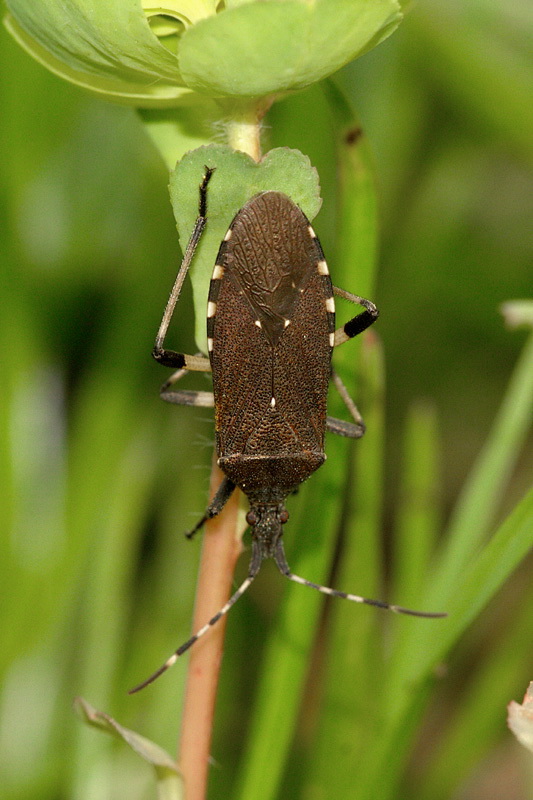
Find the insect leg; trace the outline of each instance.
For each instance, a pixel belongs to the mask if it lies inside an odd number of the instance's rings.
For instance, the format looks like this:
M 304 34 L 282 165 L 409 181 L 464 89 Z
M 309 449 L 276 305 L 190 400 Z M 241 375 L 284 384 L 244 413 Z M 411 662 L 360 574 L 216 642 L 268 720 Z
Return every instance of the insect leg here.
M 359 334 L 375 322 L 378 317 L 379 312 L 374 304 L 370 301 L 346 291 L 337 287 L 333 287 L 334 294 L 356 304 L 364 307 L 364 311 L 351 319 L 342 327 L 335 332 L 334 346 L 338 346 Z
M 161 391 L 160 395 L 162 400 L 175 404 L 189 406 L 209 408 L 214 407 L 214 396 L 212 392 L 200 391 L 183 390 L 178 392 L 173 392 Z
M 364 307 L 364 311 L 351 319 L 343 326 L 335 331 L 334 346 L 338 346 L 362 332 L 377 320 L 379 313 L 376 307 L 372 302 L 337 287 L 333 287 L 334 294 Z M 339 376 L 332 370 L 332 379 L 354 422 L 347 422 L 328 416 L 326 424 L 327 430 L 349 438 L 360 438 L 365 433 L 365 426 L 360 413 Z
M 163 400 L 175 404 L 199 407 L 214 407 L 214 397 L 212 392 L 184 390 L 177 392 L 167 390 L 188 373 L 188 368 L 183 368 L 173 373 L 170 377 L 161 387 L 160 395 Z M 215 516 L 220 512 L 234 490 L 235 486 L 228 478 L 224 478 L 201 520 L 197 524 L 192 531 L 185 534 L 190 539 L 207 520 Z M 195 360 L 209 363 L 208 359 L 204 359 L 194 355 Z
M 326 427 L 329 431 L 345 437 L 354 438 L 361 438 L 365 432 L 365 426 L 362 417 L 340 377 L 333 369 L 331 375 L 333 382 L 353 419 L 353 422 L 348 422 L 331 417 L 327 417 Z
M 206 522 L 219 514 L 235 489 L 235 484 L 229 478 L 224 477 L 218 489 L 202 517 L 192 530 L 186 533 L 187 538 L 192 538 L 194 535 Z
M 175 384 L 190 371 L 185 367 L 173 373 L 165 383 L 161 386 L 160 393 L 160 397 L 167 402 L 181 405 L 201 407 L 214 407 L 214 397 L 212 392 L 184 390 L 175 392 L 168 389 Z M 207 363 L 210 367 L 208 359 L 201 358 L 195 355 L 194 358 Z
M 194 370 L 209 370 L 210 366 L 205 366 L 207 359 L 190 356 L 170 350 L 164 349 L 164 341 L 186 276 L 206 223 L 207 205 L 207 187 L 214 169 L 205 167 L 206 171 L 199 189 L 199 213 L 193 230 L 187 245 L 180 268 L 168 300 L 167 304 L 156 338 L 153 350 L 153 357 L 161 364 L 179 369 L 184 367 Z
M 328 416 L 326 420 L 326 430 L 335 434 L 349 438 L 360 438 L 364 435 L 365 429 L 364 424 L 357 426 L 356 424 L 344 421 L 334 417 Z

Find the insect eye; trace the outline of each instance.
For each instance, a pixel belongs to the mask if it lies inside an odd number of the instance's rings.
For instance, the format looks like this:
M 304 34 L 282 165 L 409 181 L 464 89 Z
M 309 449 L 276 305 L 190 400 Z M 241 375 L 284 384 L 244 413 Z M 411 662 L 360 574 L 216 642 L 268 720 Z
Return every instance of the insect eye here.
M 289 513 L 288 511 L 284 509 L 280 514 L 279 516 L 279 520 L 281 524 L 285 524 L 288 521 L 289 517 Z
M 250 510 L 246 515 L 246 521 L 248 525 L 252 526 L 252 527 L 256 525 L 258 521 L 258 516 L 255 511 Z

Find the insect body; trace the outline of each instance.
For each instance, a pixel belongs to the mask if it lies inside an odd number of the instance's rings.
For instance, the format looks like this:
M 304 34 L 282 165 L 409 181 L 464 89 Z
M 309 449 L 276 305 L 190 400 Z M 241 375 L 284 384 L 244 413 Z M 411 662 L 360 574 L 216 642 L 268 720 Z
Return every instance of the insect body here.
M 357 439 L 365 432 L 361 417 L 336 374 L 332 376 L 354 420 L 346 423 L 326 416 L 326 402 L 333 348 L 367 328 L 379 315 L 372 302 L 333 288 L 322 249 L 304 213 L 285 195 L 271 190 L 255 196 L 237 213 L 220 247 L 210 286 L 207 312 L 208 360 L 163 349 L 164 339 L 183 279 L 206 221 L 206 189 L 212 173 L 208 168 L 200 189 L 200 213 L 153 349 L 156 360 L 180 370 L 163 386 L 162 398 L 179 404 L 214 405 L 218 463 L 226 477 L 192 534 L 208 519 L 218 514 L 237 485 L 247 496 L 251 505 L 246 519 L 251 528 L 252 554 L 247 578 L 217 615 L 175 652 L 157 672 L 133 691 L 143 688 L 166 669 L 225 613 L 252 583 L 264 559 L 272 557 L 284 576 L 328 594 L 413 615 L 443 616 L 412 611 L 314 584 L 292 573 L 285 558 L 282 539 L 283 526 L 289 518 L 283 501 L 325 461 L 324 440 L 325 429 Z M 207 393 L 167 391 L 187 370 L 212 368 L 214 397 Z M 334 291 L 365 309 L 336 332 Z
M 248 521 L 253 531 L 253 560 L 258 569 L 262 558 L 273 556 L 280 567 L 284 562 L 280 531 L 288 516 L 283 504 L 285 497 L 324 462 L 324 437 L 326 422 L 326 401 L 335 328 L 333 289 L 320 246 L 302 212 L 286 195 L 269 191 L 252 199 L 237 215 L 220 249 L 210 289 L 208 319 L 208 342 L 214 387 L 216 444 L 220 467 L 232 483 L 242 489 L 251 501 Z

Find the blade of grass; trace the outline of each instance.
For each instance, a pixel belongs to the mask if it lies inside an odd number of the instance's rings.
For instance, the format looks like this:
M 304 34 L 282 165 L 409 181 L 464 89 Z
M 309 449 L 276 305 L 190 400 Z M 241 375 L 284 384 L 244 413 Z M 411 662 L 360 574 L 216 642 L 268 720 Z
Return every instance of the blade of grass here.
M 429 595 L 431 602 L 440 605 L 446 602 L 454 586 L 458 585 L 459 575 L 486 535 L 492 523 L 509 477 L 516 463 L 532 420 L 533 396 L 533 333 L 528 339 L 513 372 L 508 388 L 490 433 L 469 477 L 456 505 L 444 539 L 446 546 L 432 580 Z
M 77 622 L 79 640 L 82 644 L 81 674 L 77 688 L 90 696 L 98 696 L 100 702 L 107 705 L 121 651 L 117 649 L 117 642 L 124 642 L 129 595 L 136 551 L 132 541 L 141 534 L 155 477 L 155 434 L 153 421 L 148 417 L 142 421 L 142 429 L 135 433 L 120 454 L 120 459 L 114 478 L 112 495 L 106 504 L 106 514 L 90 552 L 91 571 L 86 584 L 84 602 L 81 618 Z
M 22 361 L 13 345 L 13 331 L 19 328 L 18 345 L 23 351 L 26 343 L 39 341 L 39 327 L 28 314 L 18 293 L 5 287 L 2 295 L 5 305 L 0 316 L 0 351 L 2 355 L 3 384 L 0 402 L 0 517 L 2 534 L 0 538 L 0 595 L 2 602 L 2 645 L 0 659 L 0 675 L 3 675 L 9 664 L 31 649 L 48 623 L 51 610 L 46 602 L 47 596 L 41 597 L 42 572 L 46 572 L 45 579 L 53 569 L 59 556 L 57 542 L 62 530 L 59 507 L 55 515 L 47 514 L 47 519 L 40 524 L 33 551 L 27 536 L 27 525 L 34 534 L 33 517 L 28 511 L 26 496 L 30 479 L 37 480 L 41 489 L 43 466 L 53 467 L 48 463 L 50 439 L 35 442 L 30 434 L 30 424 L 21 414 L 21 405 L 31 406 L 36 388 L 44 389 L 42 378 L 45 356 L 37 346 L 30 348 L 28 357 Z M 49 393 L 43 396 L 39 417 L 40 425 L 54 419 Z M 41 558 L 46 561 L 46 569 L 36 570 L 33 563 L 36 549 L 41 547 L 41 542 L 43 547 Z M 25 602 L 21 602 L 20 587 L 25 581 Z M 31 601 L 41 598 L 37 615 Z M 55 540 L 55 547 L 50 548 L 45 544 Z M 56 439 L 56 452 L 61 449 Z M 58 467 L 56 459 L 53 465 L 54 470 Z
M 235 796 L 239 798 L 274 798 L 278 790 L 293 737 L 311 658 L 311 651 L 323 602 L 318 594 L 302 587 L 287 587 L 277 619 L 275 631 L 271 634 L 266 648 L 256 707 L 253 712 L 246 753 L 243 758 Z M 295 572 L 319 583 L 327 582 L 331 573 L 345 480 L 347 443 L 338 437 L 328 437 L 327 446 L 328 462 L 309 482 L 291 502 L 292 527 L 286 542 L 289 563 Z M 320 124 L 326 126 L 331 118 L 329 108 L 322 97 L 313 107 L 313 113 L 320 116 Z M 302 144 L 289 138 L 290 144 Z M 333 268 L 334 280 L 338 276 Z M 297 518 L 300 523 L 296 531 Z
M 391 596 L 394 601 L 406 606 L 416 608 L 424 602 L 422 590 L 426 578 L 440 525 L 440 512 L 437 493 L 439 484 L 437 460 L 439 448 L 436 414 L 433 406 L 425 402 L 416 402 L 409 410 L 404 437 L 401 479 L 395 523 L 393 573 Z
M 440 741 L 435 758 L 420 782 L 417 795 L 420 800 L 445 800 L 454 795 L 460 781 L 468 776 L 469 772 L 501 735 L 505 727 L 505 709 L 517 686 L 525 685 L 529 677 L 527 663 L 531 664 L 531 610 L 533 603 L 533 591 L 523 594 L 521 602 L 501 627 L 502 635 L 492 642 L 492 651 L 486 654 L 459 701 L 458 708 Z M 525 659 L 519 657 L 519 653 L 524 653 Z
M 327 634 L 321 645 L 324 651 L 324 678 L 321 694 L 319 714 L 316 724 L 316 741 L 308 757 L 309 764 L 306 783 L 307 791 L 317 798 L 342 797 L 351 796 L 351 789 L 364 745 L 372 738 L 373 714 L 381 657 L 379 645 L 380 625 L 374 610 L 360 608 L 334 599 L 330 601 Z M 352 486 L 349 497 L 349 509 L 339 563 L 333 586 L 377 598 L 383 590 L 379 576 L 381 565 L 380 529 L 381 525 L 383 450 L 383 355 L 377 339 L 369 334 L 363 345 L 362 376 L 365 389 L 365 420 L 369 429 L 360 442 L 352 443 L 353 470 L 347 470 Z M 330 758 L 333 751 L 342 759 L 343 769 L 338 769 L 338 760 Z
M 155 448 L 153 419 L 139 420 L 139 431 L 132 431 L 132 438 L 119 453 L 119 462 L 113 477 L 113 494 L 104 500 L 105 512 L 101 518 L 98 532 L 88 549 L 87 560 L 91 567 L 86 577 L 81 612 L 68 620 L 69 624 L 64 633 L 66 650 L 71 642 L 75 643 L 74 657 L 79 669 L 73 673 L 70 690 L 73 694 L 81 689 L 88 696 L 97 698 L 104 707 L 111 706 L 117 670 L 127 652 L 123 650 L 129 640 L 127 634 L 129 602 L 137 552 L 133 541 L 142 533 L 155 476 Z M 110 752 L 111 743 L 101 741 L 78 726 L 75 737 L 76 747 L 72 760 L 80 789 L 89 784 L 97 763 L 103 779 L 111 785 L 113 780 L 111 762 L 104 757 L 104 751 Z
M 376 674 L 379 628 L 374 615 L 352 607 L 350 603 L 332 602 L 329 607 L 328 634 L 321 646 L 324 650 L 324 673 L 319 712 L 316 724 L 317 739 L 308 755 L 309 767 L 306 773 L 306 788 L 317 797 L 346 796 L 350 791 L 362 739 L 368 735 L 368 704 Z M 337 569 L 331 585 L 375 598 L 382 590 L 380 577 L 382 565 L 380 534 L 382 501 L 383 416 L 384 370 L 382 350 L 372 328 L 364 339 L 348 343 L 334 354 L 334 362 L 351 394 L 361 401 L 367 432 L 361 442 L 350 442 L 345 496 L 347 500 L 345 527 Z M 326 83 L 325 90 L 333 116 L 338 158 L 338 216 L 335 263 L 332 270 L 336 284 L 366 297 L 372 297 L 376 264 L 377 238 L 377 202 L 373 161 L 368 142 L 342 92 L 331 81 Z M 339 771 L 331 752 L 342 754 L 345 768 Z M 333 412 L 345 417 L 346 411 L 338 401 L 333 405 Z M 353 366 L 354 362 L 360 366 L 356 377 Z M 338 303 L 341 314 L 345 309 Z
M 389 786 L 394 785 L 394 773 L 400 769 L 401 751 L 409 745 L 403 726 L 412 716 L 417 688 L 424 686 L 432 671 L 527 553 L 532 545 L 533 515 L 530 496 L 523 500 L 468 568 L 463 562 L 472 549 L 463 528 L 456 529 L 463 546 L 458 548 L 459 558 L 444 558 L 444 565 L 428 586 L 426 594 L 428 610 L 446 608 L 451 615 L 448 619 L 439 621 L 439 633 L 429 640 L 426 632 L 427 620 L 396 620 L 397 637 L 394 651 L 388 667 L 387 700 L 388 715 L 375 752 L 365 764 L 361 779 L 361 798 L 380 796 L 372 793 L 378 786 L 385 793 L 384 772 L 390 777 Z M 474 524 L 477 542 L 482 531 L 474 518 L 474 511 L 484 500 L 494 506 L 490 491 L 500 495 L 512 463 L 516 460 L 529 423 L 533 388 L 533 338 L 531 335 L 516 366 L 494 427 L 473 471 L 473 478 L 468 482 L 463 497 L 462 525 Z M 479 511 L 488 525 L 484 508 Z M 443 579 L 443 574 L 447 574 L 447 583 Z
M 378 231 L 378 205 L 375 181 L 375 171 L 371 149 L 355 115 L 340 89 L 331 81 L 326 81 L 324 89 L 334 120 L 333 124 L 336 136 L 338 197 L 336 240 L 336 256 L 334 268 L 334 278 L 344 287 L 370 299 L 374 290 L 377 261 Z M 346 348 L 339 348 L 338 355 L 346 352 Z M 350 363 L 354 363 L 352 352 Z
M 440 633 L 429 641 L 421 620 L 397 620 L 406 629 L 398 644 L 401 648 L 402 661 L 392 660 L 388 667 L 389 683 L 389 715 L 379 736 L 376 748 L 363 764 L 359 786 L 354 787 L 354 795 L 360 800 L 376 800 L 393 796 L 404 754 L 409 746 L 414 718 L 422 716 L 423 706 L 417 696 L 431 679 L 431 673 L 531 549 L 533 524 L 533 489 L 507 518 L 476 560 L 462 575 L 453 599 L 450 603 L 448 619 L 439 621 Z
M 533 549 L 533 490 L 531 490 L 509 515 L 475 561 L 464 571 L 460 592 L 454 586 L 454 596 L 451 600 L 449 618 L 443 626 L 443 633 L 435 650 L 435 659 L 441 659 L 466 628 L 476 617 L 521 562 Z

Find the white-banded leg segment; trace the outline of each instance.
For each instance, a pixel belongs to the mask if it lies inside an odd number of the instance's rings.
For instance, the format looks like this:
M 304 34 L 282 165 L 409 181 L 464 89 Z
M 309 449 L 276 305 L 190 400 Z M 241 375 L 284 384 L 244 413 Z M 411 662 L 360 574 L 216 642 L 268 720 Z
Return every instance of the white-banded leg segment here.
M 191 359 L 194 367 L 183 367 L 172 374 L 165 383 L 161 386 L 160 393 L 161 398 L 167 402 L 186 406 L 209 407 L 214 407 L 214 397 L 212 392 L 200 391 L 184 390 L 177 392 L 168 391 L 171 386 L 173 386 L 186 375 L 188 374 L 189 370 L 196 368 L 200 371 L 206 371 L 211 369 L 209 360 L 197 353 L 195 356 L 185 356 L 186 359 Z
M 365 430 L 364 426 L 362 427 L 358 426 L 353 423 L 329 416 L 326 416 L 326 431 L 348 438 L 358 439 L 364 435 Z
M 160 396 L 164 401 L 174 404 L 185 406 L 208 408 L 214 408 L 214 397 L 213 392 L 187 390 L 183 390 L 178 392 L 161 391 Z
M 207 205 L 207 187 L 213 173 L 214 169 L 206 167 L 206 171 L 199 189 L 199 213 L 185 251 L 182 262 L 170 294 L 156 338 L 153 350 L 153 355 L 156 360 L 166 366 L 181 368 L 186 366 L 186 359 L 194 358 L 173 351 L 164 349 L 164 343 L 173 314 L 182 289 L 183 284 L 206 223 Z M 196 367 L 187 365 L 188 370 Z M 199 367 L 195 369 L 204 369 Z
M 346 324 L 335 331 L 334 342 L 335 347 L 347 341 L 365 330 L 376 321 L 379 315 L 379 311 L 371 301 L 346 291 L 337 287 L 333 287 L 334 294 L 353 303 L 363 307 L 364 311 L 351 319 Z
M 176 383 L 190 371 L 197 372 L 211 372 L 211 365 L 209 359 L 200 353 L 192 355 L 165 350 L 167 351 L 161 351 L 165 354 L 171 354 L 172 364 L 165 362 L 164 356 L 160 358 L 154 355 L 157 360 L 167 366 L 176 366 L 176 360 L 180 360 L 180 366 L 165 382 L 160 389 L 162 391 Z
M 129 694 L 136 693 L 153 682 L 161 675 L 176 663 L 179 657 L 184 653 L 213 627 L 222 617 L 226 615 L 231 608 L 246 591 L 254 580 L 255 575 L 249 575 L 221 609 L 202 627 L 188 640 L 183 644 L 167 659 L 163 665 L 144 681 L 129 691 Z
M 186 375 L 187 375 L 189 370 L 186 368 L 182 368 L 175 371 L 162 385 L 160 391 L 162 393 L 175 384 L 180 380 Z

